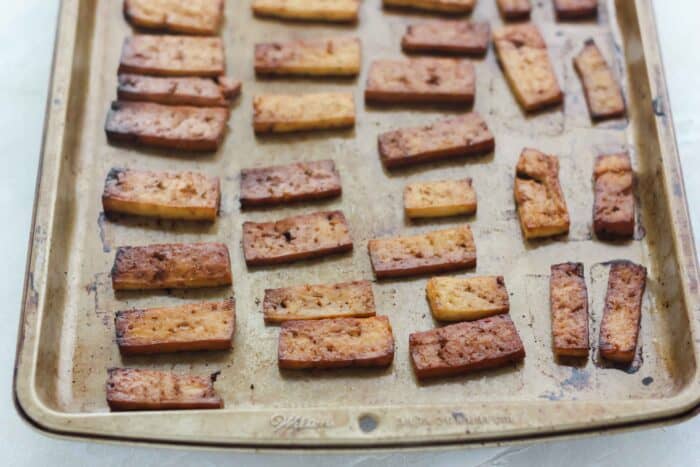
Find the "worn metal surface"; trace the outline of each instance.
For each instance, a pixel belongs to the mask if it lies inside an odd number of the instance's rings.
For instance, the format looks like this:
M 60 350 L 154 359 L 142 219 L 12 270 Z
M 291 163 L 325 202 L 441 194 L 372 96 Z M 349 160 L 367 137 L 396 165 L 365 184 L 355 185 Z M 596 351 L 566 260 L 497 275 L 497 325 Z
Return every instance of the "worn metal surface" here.
M 275 39 L 357 33 L 363 38 L 364 74 L 371 59 L 398 56 L 404 25 L 420 16 L 380 11 L 379 1 L 365 0 L 358 27 L 325 27 L 252 19 L 246 2 L 228 2 L 224 29 L 229 73 L 244 80 L 244 96 L 235 106 L 226 143 L 216 155 L 206 156 L 108 146 L 102 130 L 105 112 L 114 94 L 119 48 L 129 29 L 121 16 L 119 2 L 64 0 L 62 10 L 19 345 L 15 386 L 17 402 L 28 418 L 45 430 L 66 434 L 179 443 L 285 447 L 410 446 L 438 443 L 479 443 L 533 436 L 550 436 L 685 416 L 699 400 L 697 266 L 649 0 L 604 2 L 597 23 L 557 24 L 547 1 L 537 7 L 533 16 L 544 32 L 567 102 L 562 108 L 528 117 L 521 114 L 490 51 L 486 59 L 476 61 L 478 81 L 475 108 L 485 117 L 498 142 L 495 154 L 390 173 L 382 170 L 376 150 L 376 134 L 393 128 L 420 124 L 456 110 L 365 107 L 361 94 L 365 75 L 355 81 L 255 80 L 252 69 L 252 43 Z M 424 297 L 425 278 L 374 283 L 378 310 L 391 318 L 397 343 L 395 364 L 388 369 L 306 373 L 282 372 L 276 368 L 276 327 L 263 325 L 261 302 L 264 288 L 311 282 L 331 282 L 372 277 L 365 242 L 376 236 L 419 232 L 467 221 L 474 229 L 479 261 L 476 273 L 504 275 L 511 295 L 511 312 L 529 354 L 521 366 L 421 384 L 414 378 L 408 357 L 408 333 L 435 327 Z M 108 276 L 116 245 L 198 240 L 225 241 L 231 250 L 238 318 L 234 351 L 121 359 L 114 341 L 112 317 L 116 309 L 173 304 L 183 300 L 219 299 L 234 294 L 232 289 L 166 293 L 113 293 Z M 623 258 L 643 263 L 650 269 L 637 362 L 629 372 L 605 366 L 595 354 L 583 367 L 559 366 L 551 356 L 547 286 L 550 263 L 581 260 L 586 266 L 595 344 L 606 283 L 606 261 Z M 213 226 L 123 218 L 114 222 L 103 219 L 99 199 L 105 174 L 112 165 L 174 170 L 195 169 L 222 176 L 223 215 Z M 353 254 L 289 266 L 246 270 L 239 235 L 242 221 L 274 219 L 322 208 L 344 209 L 356 244 Z M 103 397 L 106 367 L 125 365 L 198 372 L 223 370 L 216 387 L 227 402 L 224 411 L 109 414 Z M 237 200 L 239 171 L 242 167 L 333 157 L 343 177 L 344 197 L 335 201 L 240 213 Z M 561 179 L 573 222 L 568 239 L 527 243 L 522 240 L 512 199 L 512 173 L 523 145 L 560 155 Z M 354 89 L 359 120 L 355 130 L 256 139 L 251 126 L 251 97 L 260 92 L 295 92 Z M 592 166 L 597 152 L 629 148 L 638 177 L 642 228 L 636 241 L 610 245 L 591 238 Z M 592 126 L 571 60 L 586 38 L 593 36 L 614 65 L 625 86 L 630 119 Z M 458 176 L 473 176 L 480 203 L 477 217 L 412 224 L 402 216 L 401 195 L 404 183 Z M 500 23 L 494 4 L 482 0 L 472 17 Z

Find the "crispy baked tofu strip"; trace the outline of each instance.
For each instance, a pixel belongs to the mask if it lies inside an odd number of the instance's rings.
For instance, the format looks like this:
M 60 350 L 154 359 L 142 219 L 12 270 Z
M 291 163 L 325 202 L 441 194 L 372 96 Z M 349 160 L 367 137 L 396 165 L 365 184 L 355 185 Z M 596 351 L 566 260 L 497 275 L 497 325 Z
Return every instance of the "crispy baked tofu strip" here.
M 107 213 L 119 213 L 168 219 L 197 220 L 215 221 L 218 213 L 220 202 L 220 182 L 218 177 L 211 177 L 195 172 L 165 172 L 143 171 L 120 168 L 112 168 L 106 178 L 102 198 L 103 209 Z
M 352 250 L 353 245 L 346 219 L 342 211 L 329 211 L 291 217 L 274 222 L 257 223 L 253 222 L 244 222 L 243 227 L 243 246 L 245 259 L 248 266 L 273 265 L 318 257 Z
M 597 8 L 598 0 L 553 0 L 555 9 L 558 19 L 580 19 L 594 17 L 597 15 Z
M 111 271 L 113 290 L 136 290 L 178 288 L 193 288 L 227 286 L 232 284 L 232 276 L 228 248 L 223 243 L 193 243 L 187 244 L 178 243 L 174 244 L 158 244 L 136 247 L 119 247 L 116 253 L 114 265 Z
M 475 213 L 477 209 L 477 200 L 476 193 L 473 188 L 471 178 L 464 179 L 417 183 L 407 185 L 404 190 L 404 210 L 407 217 L 412 218 L 421 218 L 444 217 Z
M 136 309 L 116 312 L 115 327 L 118 346 L 122 355 L 165 353 L 184 351 L 217 350 L 231 349 L 235 323 L 235 306 L 233 298 L 222 302 L 212 302 L 189 304 L 166 308 Z
M 360 40 L 354 36 L 338 38 L 314 40 L 299 40 L 283 43 L 278 42 L 259 44 L 255 44 L 255 70 L 257 74 L 288 75 L 339 76 L 355 76 L 360 72 L 361 62 L 361 49 Z
M 447 20 L 435 20 L 409 25 L 402 39 L 402 49 L 407 52 L 434 52 L 469 55 L 484 55 L 487 51 L 490 38 L 490 28 L 488 22 L 478 22 Z
M 468 278 L 448 277 L 434 277 L 429 280 L 426 287 L 426 293 L 434 318 L 441 321 L 471 321 L 502 313 L 507 313 L 509 309 L 509 299 L 503 276 L 477 276 Z
M 221 38 L 211 37 L 153 35 L 136 34 L 124 40 L 118 73 L 130 73 L 161 76 L 186 76 L 217 77 L 225 74 L 223 42 Z
M 611 266 L 600 332 L 599 349 L 601 356 L 609 360 L 624 363 L 631 363 L 634 359 L 638 338 L 643 297 L 646 285 L 647 268 L 627 261 L 618 261 Z
M 471 229 L 467 224 L 459 227 L 431 232 L 420 235 L 370 240 L 368 246 L 373 269 L 377 278 L 399 277 L 422 274 L 445 272 L 474 267 L 476 263 L 476 249 Z
M 470 105 L 474 102 L 475 90 L 475 73 L 473 64 L 466 60 L 447 58 L 415 58 L 402 60 L 378 60 L 373 62 L 370 68 L 365 91 L 365 98 L 367 102 L 376 103 L 428 103 L 437 104 L 441 103 Z
M 287 321 L 282 324 L 279 337 L 278 362 L 280 368 L 293 369 L 359 367 L 384 367 L 392 364 L 394 353 L 394 340 L 390 323 L 387 317 L 383 316 L 365 318 L 343 318 L 302 321 Z
M 567 357 L 587 357 L 589 352 L 589 321 L 587 288 L 584 277 L 584 268 L 582 263 L 564 263 L 551 266 L 550 287 L 550 304 L 553 352 L 556 356 Z
M 632 238 L 635 230 L 635 211 L 633 189 L 633 173 L 630 159 L 628 153 L 618 153 L 616 154 L 602 155 L 597 157 L 594 170 L 595 194 L 593 219 L 595 234 L 600 238 Z
M 157 77 L 129 74 L 120 74 L 118 78 L 118 99 L 124 101 L 132 101 L 151 102 L 169 105 L 179 105 L 209 107 L 227 107 L 231 105 L 232 99 L 240 94 L 241 82 L 230 80 L 232 89 L 210 78 L 184 77 Z
M 223 401 L 213 387 L 217 374 L 206 376 L 187 375 L 153 370 L 122 368 L 110 368 L 108 372 L 106 391 L 107 403 L 112 411 L 142 410 L 203 409 L 217 409 L 223 407 Z
M 212 35 L 216 34 L 219 28 L 223 14 L 223 0 L 124 0 L 124 14 L 131 24 L 137 27 L 145 28 L 174 33 Z
M 394 7 L 415 9 L 424 11 L 451 14 L 468 14 L 473 10 L 476 0 L 383 0 L 384 7 Z
M 502 314 L 474 321 L 459 323 L 427 331 L 409 334 L 409 349 L 416 376 L 420 379 L 461 374 L 476 370 L 498 367 L 524 360 L 525 350 L 516 328 L 508 314 Z
M 497 4 L 500 12 L 504 19 L 512 21 L 525 20 L 530 19 L 531 7 L 530 0 L 497 0 Z
M 319 21 L 332 22 L 356 22 L 358 18 L 360 4 L 360 0 L 253 0 L 252 9 L 255 15 L 266 17 L 274 17 L 291 20 Z
M 420 127 L 406 128 L 384 133 L 379 136 L 378 142 L 380 157 L 385 167 L 389 169 L 420 163 L 431 162 L 453 157 L 479 154 L 492 151 L 495 146 L 495 140 L 486 123 L 476 112 L 437 121 L 432 124 Z
M 374 316 L 376 311 L 372 287 L 370 281 L 356 281 L 351 282 L 332 284 L 306 285 L 276 289 L 266 289 L 263 304 L 264 319 L 266 323 L 278 323 L 293 320 L 352 317 L 356 318 Z
M 591 117 L 598 120 L 603 119 L 621 117 L 625 115 L 625 104 L 620 87 L 607 63 L 593 40 L 588 39 L 582 50 L 574 59 L 574 65 L 582 81 Z
M 108 113 L 105 125 L 105 130 L 108 140 L 113 143 L 132 143 L 145 146 L 196 151 L 215 151 L 222 144 L 229 115 L 228 109 L 216 107 L 171 106 L 145 102 L 114 101 Z
M 241 170 L 241 188 L 240 201 L 243 208 L 251 207 L 282 204 L 291 202 L 316 200 L 340 196 L 342 188 L 339 174 L 332 159 L 312 162 L 304 162 L 281 166 L 247 169 Z
M 506 25 L 494 32 L 494 40 L 496 52 L 504 71 L 505 76 L 519 103 L 526 111 L 532 111 L 553 105 L 560 104 L 563 100 L 563 95 L 549 57 L 546 45 L 537 27 L 530 23 L 512 25 Z
M 526 239 L 553 236 L 569 232 L 570 221 L 566 202 L 559 181 L 559 162 L 556 156 L 547 155 L 534 149 L 525 148 L 521 153 L 516 170 L 516 176 L 514 186 L 515 201 L 517 206 L 523 233 Z
M 316 94 L 294 95 L 268 95 L 256 96 L 253 103 L 254 114 L 253 119 L 255 133 L 276 133 L 343 128 L 353 127 L 355 123 L 355 107 L 352 93 L 318 93 Z

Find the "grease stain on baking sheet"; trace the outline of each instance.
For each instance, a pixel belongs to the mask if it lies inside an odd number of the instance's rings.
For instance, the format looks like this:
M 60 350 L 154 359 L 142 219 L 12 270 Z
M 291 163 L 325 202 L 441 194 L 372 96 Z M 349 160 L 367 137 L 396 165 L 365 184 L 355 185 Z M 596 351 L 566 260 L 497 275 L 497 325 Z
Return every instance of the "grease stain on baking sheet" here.
M 590 374 L 585 370 L 573 367 L 572 367 L 570 376 L 562 382 L 562 386 L 572 388 L 578 390 L 582 390 L 588 388 L 590 384 Z
M 103 253 L 111 253 L 111 246 L 108 241 L 106 234 L 105 225 L 107 221 L 106 215 L 102 211 L 98 217 L 97 222 L 99 230 L 99 234 L 102 246 Z

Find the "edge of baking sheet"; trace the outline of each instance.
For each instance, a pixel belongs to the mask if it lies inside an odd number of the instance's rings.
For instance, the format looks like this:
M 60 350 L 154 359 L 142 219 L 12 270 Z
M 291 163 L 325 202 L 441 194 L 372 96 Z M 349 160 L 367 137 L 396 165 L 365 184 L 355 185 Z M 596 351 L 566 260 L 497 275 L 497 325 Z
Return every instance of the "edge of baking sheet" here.
M 58 22 L 51 86 L 48 101 L 42 153 L 40 160 L 16 357 L 13 388 L 15 406 L 23 419 L 42 432 L 56 437 L 164 445 L 199 446 L 242 449 L 265 449 L 331 451 L 351 449 L 361 443 L 364 449 L 419 448 L 493 445 L 507 443 L 521 443 L 536 439 L 560 439 L 666 425 L 688 419 L 700 412 L 700 371 L 679 394 L 670 398 L 654 400 L 621 402 L 616 406 L 625 415 L 601 422 L 593 415 L 587 425 L 571 426 L 561 423 L 559 429 L 530 428 L 517 432 L 513 430 L 482 437 L 469 437 L 469 432 L 451 435 L 425 433 L 380 440 L 369 435 L 338 441 L 335 445 L 321 438 L 312 444 L 284 436 L 273 442 L 266 440 L 253 441 L 182 439 L 155 436 L 151 439 L 121 436 L 119 430 L 128 417 L 137 424 L 159 414 L 110 414 L 116 419 L 121 418 L 121 423 L 112 423 L 113 431 L 105 435 L 103 414 L 69 414 L 56 411 L 44 405 L 34 390 L 38 350 L 38 332 L 45 308 L 48 272 L 47 257 L 51 247 L 60 168 L 65 142 L 64 130 L 75 69 L 82 66 L 76 52 L 81 0 L 62 0 Z M 698 266 L 661 58 L 651 0 L 635 0 L 653 101 L 657 132 L 662 154 L 664 188 L 668 194 L 669 209 L 676 228 L 671 232 L 683 282 L 681 286 L 688 313 L 694 315 L 690 322 L 693 336 L 699 336 L 700 302 L 698 288 Z M 557 419 L 562 423 L 568 411 L 598 409 L 591 414 L 599 413 L 600 406 L 594 403 L 571 404 L 570 400 L 567 409 L 559 402 L 548 402 L 548 408 L 560 404 L 564 414 Z M 353 416 L 361 421 L 362 417 L 381 414 L 384 409 L 375 409 L 368 415 L 360 408 L 348 408 L 348 424 Z M 522 406 L 523 421 L 537 413 L 538 404 L 528 403 Z M 696 355 L 700 355 L 700 340 L 696 337 L 693 343 Z M 182 417 L 196 417 L 201 411 L 190 411 Z

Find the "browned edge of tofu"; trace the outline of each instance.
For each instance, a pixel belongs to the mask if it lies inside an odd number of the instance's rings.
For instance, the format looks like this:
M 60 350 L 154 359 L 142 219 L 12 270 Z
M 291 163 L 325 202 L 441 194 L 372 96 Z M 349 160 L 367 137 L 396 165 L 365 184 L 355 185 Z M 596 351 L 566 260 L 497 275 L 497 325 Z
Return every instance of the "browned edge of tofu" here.
M 598 7 L 598 0 L 553 0 L 556 15 L 559 20 L 577 20 L 593 18 L 597 17 Z
M 531 11 L 531 4 L 530 0 L 497 0 L 497 6 L 502 17 L 507 21 L 525 21 L 530 19 Z
M 449 16 L 460 16 L 470 14 L 473 10 L 477 0 L 383 0 L 382 4 L 383 8 L 388 10 L 409 11 L 413 10 L 425 13 Z
M 488 22 L 480 22 L 445 20 L 434 20 L 408 25 L 405 33 L 402 38 L 401 45 L 404 52 L 413 53 L 431 53 L 459 55 L 484 56 L 488 50 L 490 39 L 490 26 Z
M 600 155 L 596 158 L 594 170 L 594 189 L 593 226 L 597 237 L 604 240 L 629 239 L 634 237 L 635 225 L 634 175 L 629 154 L 625 152 Z
M 352 24 L 357 23 L 359 16 L 360 0 L 352 0 L 353 6 L 349 10 L 327 11 L 322 10 L 312 11 L 300 11 L 304 9 L 299 7 L 298 11 L 286 8 L 283 4 L 284 0 L 278 1 L 278 5 L 265 7 L 258 4 L 258 0 L 253 0 L 251 6 L 254 16 L 262 18 L 274 18 L 283 21 L 293 22 L 324 23 L 335 23 Z
M 559 357 L 587 357 L 589 353 L 589 321 L 587 288 L 584 277 L 584 267 L 582 263 L 570 263 L 551 265 L 550 286 L 550 305 L 553 353 Z
M 188 77 L 166 77 L 148 76 L 123 73 L 118 76 L 117 98 L 121 101 L 151 102 L 160 104 L 205 107 L 229 107 L 235 98 L 240 95 L 242 85 L 241 81 L 222 76 L 214 79 L 210 78 Z

